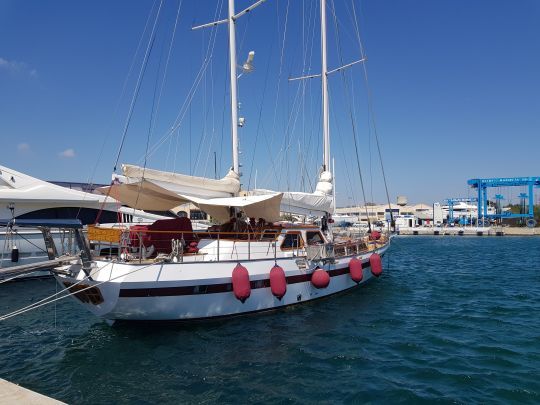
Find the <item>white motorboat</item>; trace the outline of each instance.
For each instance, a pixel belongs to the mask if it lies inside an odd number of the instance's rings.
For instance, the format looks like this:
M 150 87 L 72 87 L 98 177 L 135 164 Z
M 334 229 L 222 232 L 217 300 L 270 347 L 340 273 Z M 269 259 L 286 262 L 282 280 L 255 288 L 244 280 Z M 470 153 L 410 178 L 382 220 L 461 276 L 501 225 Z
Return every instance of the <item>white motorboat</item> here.
M 233 165 L 228 175 L 220 180 L 181 175 L 127 165 L 123 166 L 123 176 L 102 191 L 135 208 L 164 210 L 189 201 L 221 223 L 203 232 L 193 231 L 191 221 L 187 218 L 156 222 L 150 226 L 139 226 L 111 237 L 120 243 L 120 255 L 116 257 L 101 257 L 85 254 L 76 262 L 55 268 L 55 276 L 59 284 L 70 292 L 84 308 L 110 322 L 121 321 L 181 321 L 224 317 L 274 309 L 315 300 L 365 284 L 382 273 L 381 257 L 389 247 L 389 237 L 374 231 L 369 236 L 345 241 L 333 240 L 331 221 L 333 197 L 333 177 L 330 166 L 330 144 L 327 76 L 331 73 L 326 64 L 326 1 L 321 0 L 322 109 L 324 158 L 316 189 L 313 193 L 288 192 L 284 193 L 260 190 L 240 194 L 240 180 L 237 128 L 238 118 L 235 21 L 264 1 L 257 1 L 248 9 L 235 13 L 234 0 L 228 0 L 228 18 L 200 26 L 204 27 L 224 23 L 228 24 L 229 44 Z M 321 217 L 321 227 L 279 223 L 280 211 Z M 90 252 L 89 247 L 83 247 L 83 252 Z
M 83 192 L 66 188 L 41 180 L 0 165 L 0 219 L 7 220 L 15 219 L 20 220 L 57 219 L 80 219 L 83 224 L 93 224 L 97 218 L 108 226 L 133 223 L 150 223 L 166 217 L 122 206 L 118 201 L 102 195 Z M 23 265 L 47 260 L 47 254 L 42 233 L 39 229 L 23 228 L 19 229 L 16 224 L 9 228 L 0 228 L 0 268 L 5 268 L 17 265 Z M 72 235 L 64 230 L 57 230 L 51 229 L 51 233 L 61 253 L 73 253 L 74 245 Z M 37 277 L 50 275 L 49 271 L 42 271 L 20 278 Z

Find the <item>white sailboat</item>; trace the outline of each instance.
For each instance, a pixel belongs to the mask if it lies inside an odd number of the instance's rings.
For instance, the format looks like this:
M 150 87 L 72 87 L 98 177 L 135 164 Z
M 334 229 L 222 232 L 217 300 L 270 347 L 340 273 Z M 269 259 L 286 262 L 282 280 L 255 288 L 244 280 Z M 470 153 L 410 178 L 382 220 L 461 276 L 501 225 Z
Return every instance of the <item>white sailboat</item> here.
M 327 225 L 332 210 L 333 176 L 331 172 L 326 53 L 326 1 L 320 0 L 322 51 L 322 93 L 324 162 L 315 193 L 275 192 L 265 190 L 248 193 L 240 193 L 237 122 L 237 77 L 235 21 L 265 1 L 261 0 L 236 14 L 234 0 L 228 0 L 228 18 L 199 27 L 228 23 L 231 97 L 232 170 L 224 179 L 216 180 L 148 170 L 127 165 L 123 167 L 124 175 L 113 185 L 103 191 L 135 208 L 146 209 L 155 206 L 165 210 L 189 201 L 223 224 L 202 232 L 194 232 L 187 217 L 157 226 L 132 228 L 130 233 L 123 235 L 122 255 L 118 258 L 89 257 L 89 250 L 76 262 L 57 268 L 54 275 L 61 286 L 69 289 L 84 308 L 110 322 L 119 321 L 180 321 L 215 318 L 275 309 L 319 299 L 366 283 L 382 273 L 381 257 L 389 247 L 389 238 L 374 232 L 371 237 L 341 242 L 333 241 L 331 231 Z M 322 216 L 322 226 L 279 223 L 280 210 Z M 241 212 L 251 220 L 249 224 L 241 219 Z

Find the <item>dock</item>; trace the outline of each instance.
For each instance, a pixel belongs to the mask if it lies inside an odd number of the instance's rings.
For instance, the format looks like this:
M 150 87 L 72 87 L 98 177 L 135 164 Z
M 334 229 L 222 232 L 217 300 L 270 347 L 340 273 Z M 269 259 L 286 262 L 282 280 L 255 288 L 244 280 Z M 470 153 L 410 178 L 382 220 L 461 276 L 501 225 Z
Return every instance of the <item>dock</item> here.
M 443 236 L 534 236 L 536 235 L 540 236 L 540 228 L 514 227 L 498 227 L 477 227 L 427 227 L 405 228 L 399 229 L 398 234 L 401 235 L 420 235 Z
M 43 405 L 56 405 L 65 404 L 65 403 L 27 389 L 0 378 L 0 404 L 16 404 L 16 403 L 28 405 L 40 404 Z

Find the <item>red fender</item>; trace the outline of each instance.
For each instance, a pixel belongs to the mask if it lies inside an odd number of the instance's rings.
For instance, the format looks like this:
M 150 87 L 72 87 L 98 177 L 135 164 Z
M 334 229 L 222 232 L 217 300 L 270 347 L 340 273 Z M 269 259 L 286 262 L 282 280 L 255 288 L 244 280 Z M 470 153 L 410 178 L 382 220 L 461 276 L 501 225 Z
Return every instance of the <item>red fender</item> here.
M 287 286 L 286 278 L 284 270 L 276 264 L 270 271 L 270 285 L 272 294 L 280 300 L 286 294 Z
M 362 280 L 363 276 L 362 261 L 356 258 L 352 258 L 349 263 L 350 275 L 352 279 L 352 280 L 358 283 Z
M 233 270 L 232 275 L 232 280 L 233 290 L 235 297 L 243 303 L 244 303 L 247 298 L 249 298 L 251 291 L 251 287 L 249 278 L 249 274 L 246 268 L 239 263 L 238 263 Z
M 370 263 L 371 271 L 374 276 L 379 277 L 382 273 L 383 272 L 381 258 L 379 254 L 375 253 L 373 253 L 370 257 Z
M 311 282 L 316 288 L 320 289 L 325 288 L 329 285 L 330 281 L 330 277 L 329 275 L 325 270 L 318 268 L 313 273 L 311 278 Z

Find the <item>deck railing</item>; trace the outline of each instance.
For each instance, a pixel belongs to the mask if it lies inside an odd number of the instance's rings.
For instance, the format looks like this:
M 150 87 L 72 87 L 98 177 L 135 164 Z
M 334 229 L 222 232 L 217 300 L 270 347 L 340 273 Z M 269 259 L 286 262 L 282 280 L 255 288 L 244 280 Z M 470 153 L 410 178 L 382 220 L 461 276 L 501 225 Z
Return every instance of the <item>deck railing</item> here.
M 377 241 L 369 241 L 365 238 L 333 243 L 304 245 L 303 241 L 289 247 L 278 246 L 278 240 L 281 230 L 269 228 L 261 231 L 233 232 L 209 231 L 159 230 L 129 229 L 122 230 L 118 229 L 114 237 L 109 233 L 105 241 L 98 241 L 99 233 L 89 232 L 89 238 L 94 242 L 98 257 L 104 249 L 108 257 L 114 256 L 114 252 L 123 259 L 131 258 L 141 261 L 156 256 L 168 256 L 171 260 L 182 262 L 191 255 L 190 261 L 196 261 L 200 257 L 202 261 L 239 260 L 248 260 L 265 257 L 278 258 L 278 250 L 283 256 L 304 257 L 311 261 L 315 261 L 344 256 L 357 255 L 367 252 L 384 243 L 384 237 Z M 192 240 L 198 241 L 205 240 L 212 240 L 216 242 L 213 246 L 189 246 Z M 154 251 L 149 250 L 153 244 Z

